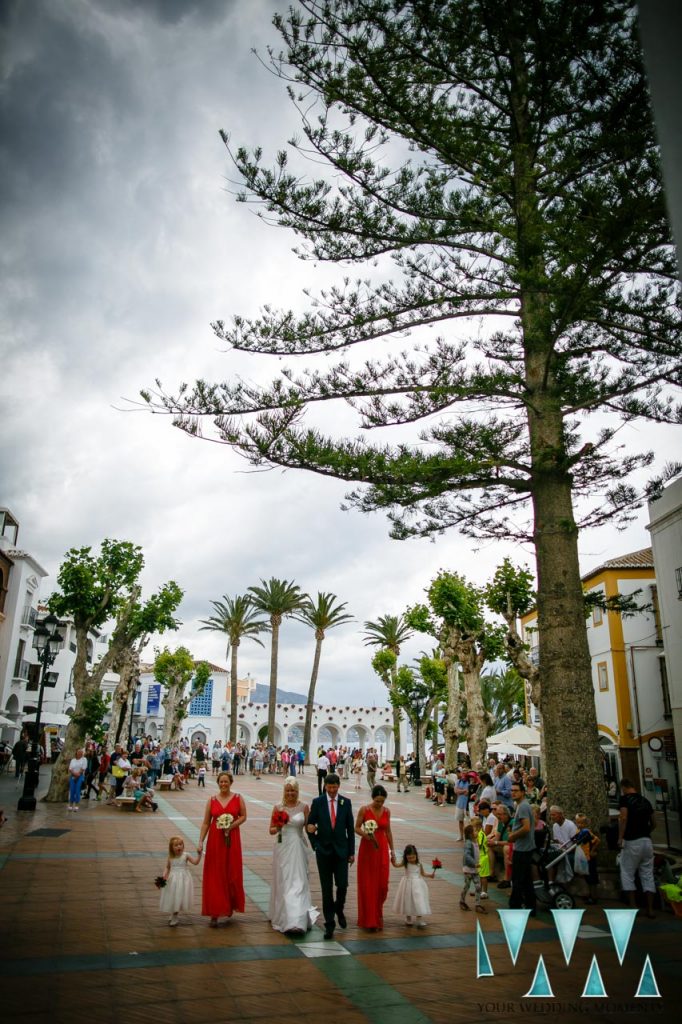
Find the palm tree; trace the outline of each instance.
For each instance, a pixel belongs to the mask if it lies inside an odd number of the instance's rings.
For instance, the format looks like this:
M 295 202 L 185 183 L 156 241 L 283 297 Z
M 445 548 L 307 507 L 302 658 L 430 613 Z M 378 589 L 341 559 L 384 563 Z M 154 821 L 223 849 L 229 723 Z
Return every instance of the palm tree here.
M 390 692 L 395 689 L 398 669 L 397 660 L 402 644 L 413 635 L 414 631 L 406 622 L 403 615 L 398 616 L 386 615 L 375 621 L 365 621 L 364 643 L 368 646 L 374 646 L 388 650 L 395 655 L 396 660 L 390 671 Z M 396 761 L 400 756 L 400 708 L 393 705 L 393 723 L 395 755 Z
M 271 658 L 268 721 L 268 740 L 271 744 L 275 738 L 275 719 L 277 680 L 279 630 L 283 618 L 292 616 L 303 607 L 308 598 L 307 594 L 303 593 L 298 585 L 292 582 L 272 578 L 268 581 L 261 579 L 261 585 L 248 587 L 254 607 L 260 612 L 269 616 L 272 637 L 271 644 Z
M 490 716 L 492 733 L 499 733 L 525 720 L 525 686 L 524 681 L 515 668 L 508 667 L 502 672 L 495 672 L 487 673 L 481 676 L 481 685 L 483 701 L 486 710 Z
M 306 705 L 306 714 L 304 730 L 303 748 L 309 764 L 314 700 L 320 662 L 322 642 L 328 630 L 352 620 L 353 616 L 344 612 L 348 602 L 337 604 L 337 596 L 331 593 L 318 592 L 316 603 L 309 598 L 294 617 L 314 630 L 316 643 L 313 665 Z
M 252 639 L 261 646 L 265 646 L 257 635 L 270 629 L 268 622 L 258 618 L 258 612 L 250 595 L 239 595 L 233 598 L 224 595 L 222 601 L 211 602 L 216 613 L 205 620 L 201 620 L 204 624 L 199 628 L 226 633 L 228 638 L 226 654 L 231 654 L 230 671 L 230 740 L 233 744 L 237 742 L 238 712 L 237 692 L 238 688 L 238 649 L 243 639 Z

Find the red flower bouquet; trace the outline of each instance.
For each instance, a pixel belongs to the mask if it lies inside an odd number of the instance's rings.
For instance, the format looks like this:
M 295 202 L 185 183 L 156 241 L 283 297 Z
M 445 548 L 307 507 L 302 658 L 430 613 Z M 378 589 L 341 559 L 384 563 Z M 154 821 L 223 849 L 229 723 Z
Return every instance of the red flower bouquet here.
M 289 821 L 289 816 L 285 809 L 274 809 L 272 817 L 272 823 L 278 830 L 278 834 L 277 839 L 278 843 L 282 843 L 282 835 L 281 830 Z
M 442 868 L 442 863 L 439 858 L 434 858 L 432 861 L 432 868 L 435 870 Z

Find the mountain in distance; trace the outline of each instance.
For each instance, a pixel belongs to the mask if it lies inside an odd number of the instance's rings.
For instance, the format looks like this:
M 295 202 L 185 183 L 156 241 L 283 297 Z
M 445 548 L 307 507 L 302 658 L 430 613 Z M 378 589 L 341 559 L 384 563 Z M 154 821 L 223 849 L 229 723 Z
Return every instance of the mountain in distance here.
M 307 698 L 305 694 L 289 691 L 285 691 L 278 688 L 276 692 L 276 703 L 285 704 L 305 704 Z M 269 684 L 257 683 L 250 696 L 250 702 L 255 703 L 268 703 L 269 697 Z

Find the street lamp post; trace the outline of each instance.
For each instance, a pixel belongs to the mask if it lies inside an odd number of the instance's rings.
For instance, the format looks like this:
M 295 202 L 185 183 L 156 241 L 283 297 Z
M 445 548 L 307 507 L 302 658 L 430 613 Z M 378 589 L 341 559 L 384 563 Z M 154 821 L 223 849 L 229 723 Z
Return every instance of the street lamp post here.
M 39 744 L 42 708 L 47 671 L 54 662 L 64 638 L 57 632 L 60 621 L 51 613 L 34 629 L 33 646 L 38 654 L 38 661 L 41 666 L 41 675 L 32 749 L 24 779 L 24 787 L 16 809 L 34 811 L 36 807 L 36 799 L 35 794 L 39 781 L 40 757 Z
M 419 747 L 420 725 L 424 708 L 426 704 L 426 700 L 416 693 L 412 698 L 411 705 L 416 728 L 415 743 L 415 768 L 414 785 L 418 787 L 422 785 Z
M 139 678 L 138 678 L 130 692 L 130 701 L 131 705 L 130 712 L 128 743 L 128 750 L 132 749 L 133 741 L 133 716 L 137 694 L 141 691 L 141 684 Z

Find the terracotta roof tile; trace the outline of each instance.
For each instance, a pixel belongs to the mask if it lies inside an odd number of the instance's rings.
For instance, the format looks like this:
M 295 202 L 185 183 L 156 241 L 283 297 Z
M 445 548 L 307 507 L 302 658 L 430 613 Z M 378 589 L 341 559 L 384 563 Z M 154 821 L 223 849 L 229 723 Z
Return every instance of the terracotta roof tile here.
M 648 547 L 640 550 L 613 558 L 606 561 L 594 569 L 582 576 L 583 581 L 592 577 L 607 569 L 635 569 L 642 568 L 653 569 L 654 567 L 652 548 Z

